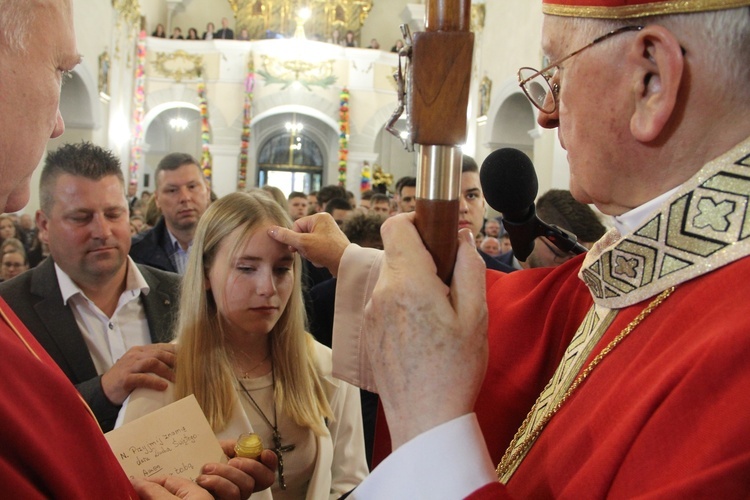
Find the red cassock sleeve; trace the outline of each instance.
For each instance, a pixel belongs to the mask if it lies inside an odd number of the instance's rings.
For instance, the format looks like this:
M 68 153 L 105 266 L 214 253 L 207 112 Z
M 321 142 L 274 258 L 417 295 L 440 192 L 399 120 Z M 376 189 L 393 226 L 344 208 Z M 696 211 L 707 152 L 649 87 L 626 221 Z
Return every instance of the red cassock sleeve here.
M 0 350 L 4 359 L 0 365 L 0 413 L 2 420 L 0 427 L 0 471 L 2 496 L 6 498 L 106 498 L 110 499 L 138 498 L 130 482 L 114 456 L 95 419 L 89 412 L 74 387 L 1 298 L 0 307 L 5 318 L 0 319 Z M 19 335 L 37 355 L 33 354 L 20 340 Z

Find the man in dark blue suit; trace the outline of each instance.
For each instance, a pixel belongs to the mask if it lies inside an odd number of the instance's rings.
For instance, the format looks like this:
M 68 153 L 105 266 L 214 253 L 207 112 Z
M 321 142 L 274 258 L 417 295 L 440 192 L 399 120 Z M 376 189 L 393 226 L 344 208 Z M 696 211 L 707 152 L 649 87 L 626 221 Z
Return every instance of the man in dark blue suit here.
M 210 192 L 199 164 L 191 155 L 183 153 L 169 153 L 159 163 L 155 171 L 156 187 L 154 194 L 156 204 L 161 212 L 161 216 L 153 228 L 134 237 L 130 251 L 130 257 L 137 263 L 180 274 L 184 272 L 196 227 L 200 218 L 210 204 Z

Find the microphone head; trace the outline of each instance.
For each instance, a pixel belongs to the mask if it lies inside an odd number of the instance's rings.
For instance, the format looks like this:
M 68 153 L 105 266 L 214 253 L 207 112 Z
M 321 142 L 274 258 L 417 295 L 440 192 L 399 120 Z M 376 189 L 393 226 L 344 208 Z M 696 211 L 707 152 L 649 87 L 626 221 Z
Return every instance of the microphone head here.
M 480 180 L 485 199 L 492 208 L 504 214 L 506 218 L 513 219 L 513 214 L 527 214 L 529 207 L 533 204 L 538 192 L 538 181 L 533 164 L 529 157 L 521 151 L 513 148 L 502 148 L 491 153 L 483 162 L 480 171 Z

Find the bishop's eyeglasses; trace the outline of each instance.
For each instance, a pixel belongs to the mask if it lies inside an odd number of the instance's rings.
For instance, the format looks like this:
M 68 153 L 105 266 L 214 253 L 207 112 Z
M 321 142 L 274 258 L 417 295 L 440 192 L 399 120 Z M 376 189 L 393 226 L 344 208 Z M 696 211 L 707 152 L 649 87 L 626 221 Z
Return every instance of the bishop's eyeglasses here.
M 559 83 L 550 83 L 560 65 L 565 61 L 587 49 L 620 33 L 643 30 L 644 26 L 625 26 L 603 35 L 595 39 L 590 43 L 547 66 L 541 70 L 537 70 L 529 67 L 523 67 L 519 69 L 518 74 L 519 84 L 527 97 L 534 106 L 541 111 L 548 114 L 553 113 L 557 108 L 557 98 L 560 88 Z M 552 98 L 548 100 L 550 93 Z

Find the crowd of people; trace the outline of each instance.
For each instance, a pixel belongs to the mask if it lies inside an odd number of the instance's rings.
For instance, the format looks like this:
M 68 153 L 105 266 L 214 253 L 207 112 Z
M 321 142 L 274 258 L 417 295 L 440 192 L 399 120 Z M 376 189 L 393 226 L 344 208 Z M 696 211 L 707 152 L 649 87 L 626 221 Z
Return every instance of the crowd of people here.
M 159 23 L 150 35 L 153 37 L 186 40 L 206 40 L 221 39 L 230 40 L 234 39 L 241 40 L 249 40 L 249 36 L 246 29 L 243 29 L 235 36 L 234 30 L 229 27 L 229 21 L 226 17 L 221 19 L 221 28 L 216 30 L 214 22 L 208 22 L 202 35 L 200 37 L 197 29 L 193 27 L 189 28 L 186 36 L 183 35 L 181 27 L 173 27 L 172 34 L 167 37 L 166 31 L 164 25 Z
M 151 33 L 151 37 L 185 40 L 209 40 L 218 39 L 247 41 L 251 39 L 247 28 L 242 28 L 235 34 L 234 30 L 229 27 L 229 21 L 226 17 L 221 19 L 221 29 L 217 30 L 213 22 L 208 22 L 205 30 L 200 36 L 197 29 L 193 27 L 188 29 L 187 35 L 183 35 L 182 27 L 173 27 L 172 34 L 167 35 L 164 25 L 159 23 Z M 342 35 L 340 30 L 335 28 L 325 40 L 326 42 L 345 47 L 360 47 L 355 31 L 348 30 Z M 380 50 L 380 44 L 376 38 L 372 38 L 366 48 Z M 397 52 L 404 46 L 403 41 L 399 39 L 394 44 L 390 51 Z M 280 34 L 270 31 L 265 34 L 266 38 L 279 38 Z M 311 35 L 314 40 L 323 41 L 324 37 L 317 35 Z

